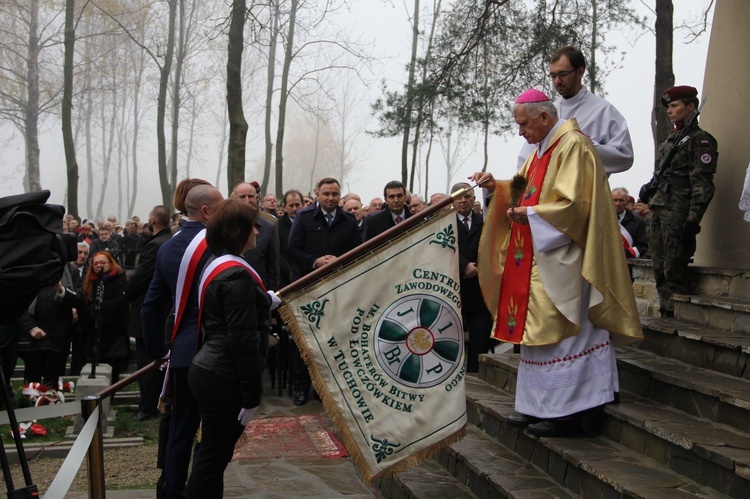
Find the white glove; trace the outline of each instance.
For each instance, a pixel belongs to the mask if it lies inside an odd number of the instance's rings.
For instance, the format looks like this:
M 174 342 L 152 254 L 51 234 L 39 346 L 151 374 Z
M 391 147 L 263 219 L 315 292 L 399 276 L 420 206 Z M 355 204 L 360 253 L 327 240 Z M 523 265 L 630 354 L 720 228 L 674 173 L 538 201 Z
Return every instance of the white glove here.
M 238 421 L 242 426 L 246 426 L 252 418 L 255 413 L 258 410 L 259 406 L 252 408 L 242 408 L 238 416 Z
M 159 360 L 166 360 L 159 368 L 160 371 L 164 371 L 168 369 L 169 367 L 169 362 L 171 355 L 171 350 L 168 350 L 167 354 Z
M 270 310 L 275 310 L 280 305 L 282 301 L 281 300 L 276 293 L 272 290 L 268 290 L 267 293 L 271 301 L 270 308 Z

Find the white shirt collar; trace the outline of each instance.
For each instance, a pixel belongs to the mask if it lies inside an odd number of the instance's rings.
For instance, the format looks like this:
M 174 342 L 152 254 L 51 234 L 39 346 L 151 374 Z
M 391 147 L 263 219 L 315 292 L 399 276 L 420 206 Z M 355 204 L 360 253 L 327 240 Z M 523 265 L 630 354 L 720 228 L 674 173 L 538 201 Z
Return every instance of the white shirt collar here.
M 559 119 L 555 125 L 551 129 L 545 138 L 538 144 L 537 155 L 541 158 L 548 148 L 550 144 L 549 143 L 556 130 L 560 128 L 565 122 L 565 120 Z

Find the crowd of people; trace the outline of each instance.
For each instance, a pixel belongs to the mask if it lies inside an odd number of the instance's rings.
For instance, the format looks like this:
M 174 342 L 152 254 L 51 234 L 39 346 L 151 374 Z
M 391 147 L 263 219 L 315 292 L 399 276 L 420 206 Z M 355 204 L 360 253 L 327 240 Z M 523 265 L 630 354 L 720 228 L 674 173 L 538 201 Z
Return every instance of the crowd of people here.
M 385 183 L 382 195 L 365 204 L 357 193 L 342 194 L 339 180 L 326 176 L 316 183 L 312 197 L 292 188 L 279 199 L 272 193 L 263 193 L 258 182 L 240 182 L 226 198 L 205 180 L 185 179 L 177 186 L 173 201 L 175 213 L 164 205 L 154 206 L 144 224 L 134 215 L 123 226 L 112 216 L 95 224 L 65 216 L 62 229 L 78 236 L 78 260 L 67 265 L 59 285 L 41 291 L 19 322 L 17 350 L 25 362 L 25 379 L 57 387 L 70 354 L 72 376 L 95 357 L 111 366 L 115 380 L 127 365 L 133 337 L 138 368 L 158 359 L 169 360 L 166 372 L 155 371 L 140 380 L 141 399 L 135 419 L 142 420 L 163 414 L 158 466 L 163 470 L 157 497 L 220 497 L 232 446 L 259 405 L 262 393 L 261 375 L 269 348 L 285 330 L 274 309 L 280 301 L 274 292 L 448 197 L 448 193 L 433 194 L 429 200 L 408 191 L 399 180 Z M 633 150 L 625 119 L 609 102 L 587 91 L 582 82 L 586 64 L 582 52 L 566 46 L 553 54 L 548 73 L 559 96 L 555 101 L 535 89 L 523 93 L 514 104 L 514 119 L 528 144 L 519 155 L 519 181 L 499 181 L 485 171 L 470 177 L 483 191 L 461 181 L 451 191 L 464 190 L 454 201 L 458 239 L 462 313 L 468 341 L 467 371 L 478 372 L 480 354 L 490 351 L 494 339 L 517 344 L 520 357 L 515 411 L 507 423 L 540 435 L 567 435 L 579 432 L 604 404 L 613 402 L 619 389 L 614 345 L 642 337 L 626 259 L 652 257 L 662 316 L 673 316 L 672 294 L 689 292 L 686 268 L 694 251 L 700 220 L 712 196 L 717 156 L 717 142 L 697 125 L 697 90 L 684 86 L 664 90 L 662 101 L 676 129 L 658 151 L 654 178 L 635 199 L 623 186 L 610 189 L 608 177 L 633 165 Z M 295 405 L 305 405 L 312 393 L 309 373 L 297 350 L 293 350 L 292 381 Z M 196 433 L 202 420 L 202 440 L 190 477 L 188 473 Z

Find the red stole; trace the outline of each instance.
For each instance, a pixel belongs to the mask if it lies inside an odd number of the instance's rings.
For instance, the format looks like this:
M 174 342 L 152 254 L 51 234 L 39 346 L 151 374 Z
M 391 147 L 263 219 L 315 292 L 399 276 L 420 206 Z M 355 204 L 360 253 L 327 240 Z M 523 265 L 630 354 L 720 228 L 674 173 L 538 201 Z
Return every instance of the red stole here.
M 533 248 L 531 230 L 528 224 L 512 223 L 511 235 L 504 268 L 497 311 L 494 338 L 507 342 L 520 343 L 523 335 L 528 309 L 531 272 L 533 260 Z M 528 183 L 526 189 L 518 206 L 534 206 L 538 204 L 542 187 L 549 165 L 552 153 L 559 143 L 559 139 L 539 158 L 536 153 L 527 172 Z
M 207 266 L 202 275 L 199 290 L 199 301 L 198 324 L 199 329 L 198 340 L 198 350 L 200 349 L 205 335 L 202 324 L 202 316 L 204 305 L 205 293 L 209 285 L 215 277 L 225 270 L 234 267 L 244 267 L 251 275 L 265 293 L 266 289 L 258 273 L 242 258 L 234 255 L 224 255 L 215 259 Z M 251 296 L 247 299 L 253 299 Z
M 176 285 L 174 311 L 175 315 L 173 328 L 171 338 L 171 343 L 173 344 L 178 330 L 183 318 L 186 305 L 191 292 L 198 265 L 200 261 L 208 250 L 206 239 L 206 229 L 204 228 L 192 239 L 185 252 L 182 258 L 178 274 Z

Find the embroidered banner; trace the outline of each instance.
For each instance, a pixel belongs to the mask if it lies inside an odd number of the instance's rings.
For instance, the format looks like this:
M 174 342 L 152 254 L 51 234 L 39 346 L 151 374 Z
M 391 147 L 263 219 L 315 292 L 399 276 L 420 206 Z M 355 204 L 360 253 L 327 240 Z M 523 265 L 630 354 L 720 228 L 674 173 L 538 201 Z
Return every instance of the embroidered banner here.
M 458 266 L 458 248 L 455 211 L 449 209 L 398 237 L 374 252 L 300 291 L 284 297 L 286 304 L 280 312 L 291 329 L 309 367 L 314 386 L 364 480 L 369 484 L 374 478 L 414 466 L 434 452 L 461 438 L 466 421 L 464 351 Z

